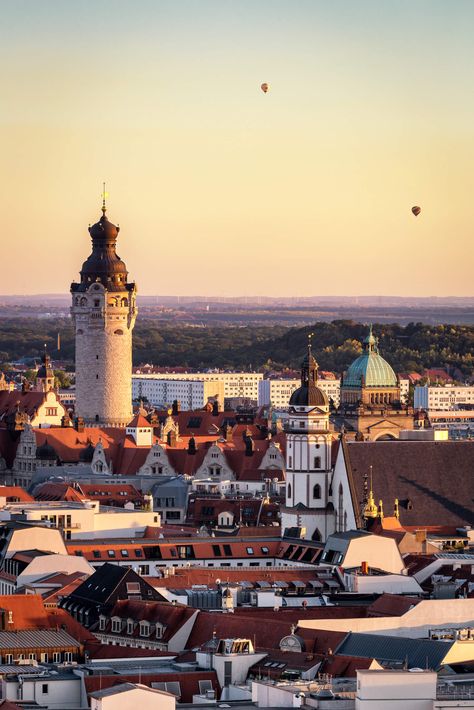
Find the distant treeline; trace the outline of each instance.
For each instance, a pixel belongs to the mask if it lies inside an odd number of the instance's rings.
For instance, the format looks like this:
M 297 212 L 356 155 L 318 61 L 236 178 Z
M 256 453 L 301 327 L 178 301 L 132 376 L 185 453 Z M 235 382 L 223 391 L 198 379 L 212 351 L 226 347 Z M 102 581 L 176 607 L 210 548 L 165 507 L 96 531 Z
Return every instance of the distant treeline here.
M 362 350 L 362 344 L 367 332 L 367 326 L 350 320 L 337 320 L 329 323 L 319 322 L 310 327 L 290 328 L 282 326 L 208 327 L 204 328 L 162 323 L 155 319 L 140 318 L 135 328 L 133 343 L 133 359 L 135 365 L 146 363 L 165 366 L 185 366 L 191 368 L 273 368 L 298 367 L 305 351 L 308 334 L 313 332 L 313 350 L 321 369 L 342 372 Z M 474 374 L 474 326 L 431 326 L 420 323 L 409 323 L 406 327 L 395 324 L 374 325 L 374 334 L 378 337 L 381 354 L 389 361 L 396 371 L 420 371 L 425 368 L 445 366 L 456 367 L 465 378 Z M 73 330 L 69 319 L 30 319 L 12 320 L 0 320 L 0 364 L 26 357 L 40 357 L 45 343 L 53 359 L 73 360 L 74 355 Z M 57 332 L 61 333 L 61 351 L 57 351 Z

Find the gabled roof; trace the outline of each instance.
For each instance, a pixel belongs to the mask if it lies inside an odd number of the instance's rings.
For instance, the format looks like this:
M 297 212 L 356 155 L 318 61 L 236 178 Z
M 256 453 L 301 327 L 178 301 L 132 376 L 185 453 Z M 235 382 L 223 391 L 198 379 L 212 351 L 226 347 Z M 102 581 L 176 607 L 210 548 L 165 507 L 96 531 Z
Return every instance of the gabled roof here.
M 373 487 L 376 498 L 382 498 L 386 509 L 390 510 L 396 497 L 399 502 L 400 522 L 402 526 L 448 525 L 460 526 L 466 524 L 474 526 L 474 441 L 402 441 L 398 440 L 378 442 L 344 442 L 343 451 L 350 484 L 354 510 L 359 511 L 364 497 L 364 478 L 372 467 Z
M 31 417 L 35 414 L 36 410 L 43 404 L 46 398 L 46 393 L 39 391 L 26 391 L 26 392 L 15 390 L 11 392 L 6 390 L 0 391 L 0 422 L 9 415 L 14 414 L 17 410 Z
M 137 413 L 133 418 L 127 425 L 127 428 L 143 428 L 148 429 L 152 428 L 149 421 L 141 414 Z

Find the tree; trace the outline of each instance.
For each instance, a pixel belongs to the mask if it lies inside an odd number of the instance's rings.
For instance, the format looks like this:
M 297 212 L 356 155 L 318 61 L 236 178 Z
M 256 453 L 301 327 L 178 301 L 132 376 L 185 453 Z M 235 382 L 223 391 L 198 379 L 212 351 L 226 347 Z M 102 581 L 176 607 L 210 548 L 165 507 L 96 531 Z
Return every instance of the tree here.
M 71 387 L 72 382 L 71 378 L 65 371 L 61 370 L 54 370 L 55 382 L 55 387 L 63 389 L 67 389 Z

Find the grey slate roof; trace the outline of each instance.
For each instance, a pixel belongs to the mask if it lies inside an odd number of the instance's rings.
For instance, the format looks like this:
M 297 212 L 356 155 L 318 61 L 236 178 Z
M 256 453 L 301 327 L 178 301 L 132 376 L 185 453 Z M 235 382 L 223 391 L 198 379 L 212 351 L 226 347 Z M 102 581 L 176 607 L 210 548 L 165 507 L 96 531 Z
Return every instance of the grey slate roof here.
M 35 648 L 80 647 L 80 643 L 64 630 L 44 629 L 30 629 L 32 630 L 6 631 L 0 631 L 0 649 Z
M 442 666 L 444 659 L 455 642 L 436 641 L 421 639 L 415 639 L 384 635 L 359 633 L 350 632 L 336 649 L 336 655 L 370 658 L 374 658 L 383 665 L 402 664 L 407 663 L 408 668 L 426 668 L 437 670 Z

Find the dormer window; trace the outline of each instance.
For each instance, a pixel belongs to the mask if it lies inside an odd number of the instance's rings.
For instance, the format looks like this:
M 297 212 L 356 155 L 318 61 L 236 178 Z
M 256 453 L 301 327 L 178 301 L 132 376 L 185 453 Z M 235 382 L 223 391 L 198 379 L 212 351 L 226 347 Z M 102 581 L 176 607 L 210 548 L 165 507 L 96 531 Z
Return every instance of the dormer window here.
M 99 630 L 104 631 L 106 627 L 106 617 L 101 615 L 99 618 Z
M 140 636 L 147 637 L 150 635 L 150 626 L 149 622 L 142 622 L 144 621 L 140 622 L 140 631 L 139 629 Z
M 115 633 L 120 633 L 121 629 L 121 619 L 118 617 L 113 617 L 112 620 L 112 632 Z
M 161 638 L 163 635 L 163 627 L 159 624 L 157 624 L 156 627 L 156 638 Z
M 127 622 L 127 634 L 129 635 L 133 634 L 134 628 L 134 623 L 133 619 L 128 619 Z

